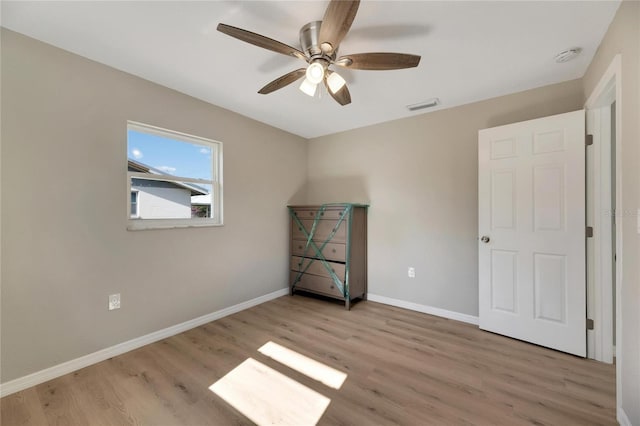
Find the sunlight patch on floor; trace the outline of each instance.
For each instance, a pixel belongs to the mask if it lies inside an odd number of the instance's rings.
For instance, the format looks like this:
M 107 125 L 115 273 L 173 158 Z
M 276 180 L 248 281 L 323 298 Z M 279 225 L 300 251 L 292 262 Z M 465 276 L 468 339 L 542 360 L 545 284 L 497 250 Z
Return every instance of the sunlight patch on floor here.
M 326 365 L 292 350 L 270 341 L 258 349 L 259 352 L 285 365 L 294 370 L 299 372 L 332 388 L 339 389 L 347 378 L 347 374 Z
M 330 399 L 250 357 L 208 388 L 257 425 L 316 425 L 330 403 Z

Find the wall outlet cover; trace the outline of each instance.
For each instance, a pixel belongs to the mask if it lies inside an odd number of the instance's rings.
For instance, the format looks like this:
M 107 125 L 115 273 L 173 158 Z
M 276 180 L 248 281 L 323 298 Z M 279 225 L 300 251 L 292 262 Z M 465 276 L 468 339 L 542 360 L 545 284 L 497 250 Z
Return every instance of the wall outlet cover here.
M 415 278 L 415 268 L 413 267 L 409 267 L 408 270 L 408 277 L 413 278 Z

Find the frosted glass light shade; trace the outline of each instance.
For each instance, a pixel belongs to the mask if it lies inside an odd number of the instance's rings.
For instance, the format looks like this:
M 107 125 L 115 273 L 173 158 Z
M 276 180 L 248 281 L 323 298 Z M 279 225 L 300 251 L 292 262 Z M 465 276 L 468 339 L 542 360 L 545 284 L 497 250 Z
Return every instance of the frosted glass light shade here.
M 314 62 L 307 67 L 306 74 L 306 78 L 309 82 L 314 84 L 318 84 L 323 81 L 325 71 L 323 66 L 319 62 Z
M 302 82 L 299 88 L 301 91 L 309 96 L 313 97 L 314 96 L 316 91 L 317 86 L 318 85 L 311 82 L 306 78 L 302 81 Z
M 330 90 L 333 94 L 337 93 L 346 83 L 346 81 L 338 74 L 339 73 L 333 72 L 328 76 L 327 80 L 327 84 Z

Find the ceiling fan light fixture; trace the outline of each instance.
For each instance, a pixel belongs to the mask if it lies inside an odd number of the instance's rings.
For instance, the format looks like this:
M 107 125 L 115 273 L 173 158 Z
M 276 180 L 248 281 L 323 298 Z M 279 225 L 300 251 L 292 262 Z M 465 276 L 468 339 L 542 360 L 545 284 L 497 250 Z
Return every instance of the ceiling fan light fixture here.
M 331 92 L 335 94 L 336 93 L 346 84 L 346 82 L 338 73 L 334 72 L 330 72 L 330 73 L 327 78 L 327 84 Z
M 315 85 L 316 85 L 323 81 L 325 74 L 325 69 L 323 65 L 317 62 L 314 62 L 309 65 L 306 71 L 306 80 Z
M 283 75 L 270 82 L 259 90 L 259 94 L 269 94 L 304 78 L 304 81 L 299 85 L 300 90 L 311 97 L 324 95 L 325 89 L 337 103 L 343 106 L 351 104 L 351 96 L 347 85 L 341 76 L 333 73 L 329 68 L 335 65 L 356 70 L 397 70 L 417 67 L 421 59 L 419 55 L 389 52 L 374 52 L 354 54 L 338 57 L 338 52 L 341 43 L 350 30 L 361 0 L 329 0 L 322 21 L 313 21 L 303 26 L 299 31 L 300 49 L 251 31 L 221 23 L 216 27 L 219 32 L 249 44 L 284 55 L 292 56 L 305 61 L 306 65 Z M 318 90 L 319 83 L 323 86 Z
M 306 77 L 302 82 L 299 88 L 301 91 L 309 96 L 313 97 L 315 94 L 317 88 L 317 84 L 310 82 Z

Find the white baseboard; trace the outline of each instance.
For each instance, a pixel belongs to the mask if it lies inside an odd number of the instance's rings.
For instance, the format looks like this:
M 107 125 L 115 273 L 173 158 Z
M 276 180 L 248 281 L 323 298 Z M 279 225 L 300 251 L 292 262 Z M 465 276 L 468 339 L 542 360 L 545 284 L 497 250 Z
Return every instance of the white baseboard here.
M 155 332 L 115 345 L 98 351 L 7 382 L 0 384 L 0 398 L 53 379 L 110 358 L 175 335 L 199 326 L 263 303 L 285 295 L 289 293 L 289 289 L 285 288 L 241 303 Z
M 619 422 L 620 426 L 632 426 L 632 424 L 622 407 L 618 406 L 620 407 L 617 407 L 617 421 Z
M 410 310 L 446 318 L 476 325 L 479 325 L 479 317 L 461 313 L 425 305 L 418 304 L 406 301 L 368 293 L 367 298 L 368 300 L 385 304 Z

